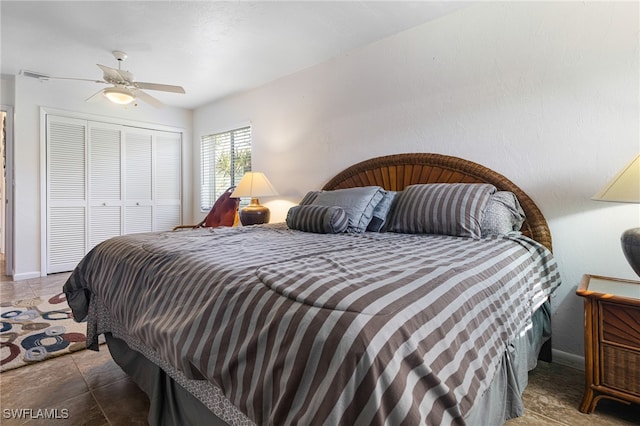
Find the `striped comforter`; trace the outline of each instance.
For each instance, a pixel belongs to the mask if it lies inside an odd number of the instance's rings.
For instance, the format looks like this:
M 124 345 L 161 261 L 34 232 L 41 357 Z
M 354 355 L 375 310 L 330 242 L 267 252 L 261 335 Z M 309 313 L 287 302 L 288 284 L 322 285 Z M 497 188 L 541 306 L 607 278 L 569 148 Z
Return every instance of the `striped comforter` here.
M 527 326 L 530 317 L 559 283 L 559 274 L 551 254 L 542 246 L 524 237 L 497 237 L 474 240 L 453 237 L 383 233 L 320 235 L 290 230 L 281 225 L 130 235 L 102 242 L 83 259 L 63 288 L 77 319 L 88 315 L 88 346 L 97 347 L 97 333 L 116 328 L 137 346 L 150 348 L 156 356 L 188 378 L 212 382 L 230 402 L 255 423 L 281 425 L 464 424 L 464 417 L 489 385 L 509 341 Z

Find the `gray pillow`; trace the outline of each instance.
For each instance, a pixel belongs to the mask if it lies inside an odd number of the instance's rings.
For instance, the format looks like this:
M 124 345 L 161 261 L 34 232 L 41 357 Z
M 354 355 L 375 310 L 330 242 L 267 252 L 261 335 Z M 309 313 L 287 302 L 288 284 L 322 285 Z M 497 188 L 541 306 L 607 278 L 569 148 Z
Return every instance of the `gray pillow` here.
M 369 186 L 367 187 L 358 187 L 328 191 L 323 191 L 317 194 L 316 198 L 313 200 L 312 205 L 333 206 L 337 206 L 343 208 L 346 212 L 349 218 L 349 224 L 346 232 L 360 233 L 365 231 L 372 217 L 373 211 L 383 197 L 384 192 L 380 186 Z
M 290 208 L 287 214 L 286 223 L 289 228 L 306 232 L 323 233 L 340 233 L 346 231 L 348 224 L 348 216 L 344 209 L 334 206 L 299 205 Z
M 483 237 L 488 235 L 501 234 L 507 234 L 515 231 L 519 231 L 525 219 L 525 215 L 515 194 L 508 191 L 499 191 L 492 195 L 486 209 L 481 225 Z
M 392 232 L 437 234 L 476 238 L 481 238 L 481 221 L 492 194 L 496 192 L 496 188 L 491 184 L 437 183 L 412 185 L 405 188 L 396 198 L 385 229 Z
M 301 205 L 310 205 L 321 191 L 309 191 L 298 204 Z
M 383 197 L 379 203 L 378 203 L 373 211 L 371 220 L 367 227 L 367 231 L 378 232 L 382 229 L 386 221 L 387 217 L 392 205 L 394 199 L 398 192 L 392 191 L 383 191 Z

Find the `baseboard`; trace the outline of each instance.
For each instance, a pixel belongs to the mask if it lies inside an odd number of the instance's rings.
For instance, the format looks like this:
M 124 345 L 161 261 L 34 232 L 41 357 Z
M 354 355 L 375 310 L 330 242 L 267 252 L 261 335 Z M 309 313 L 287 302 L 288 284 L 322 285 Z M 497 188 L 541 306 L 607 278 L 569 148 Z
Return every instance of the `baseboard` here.
M 576 369 L 581 371 L 585 371 L 584 357 L 555 349 L 552 349 L 553 362 Z
M 40 278 L 41 276 L 40 272 L 25 272 L 27 273 L 22 273 L 14 274 L 13 277 L 12 277 L 14 281 L 18 281 L 37 278 Z

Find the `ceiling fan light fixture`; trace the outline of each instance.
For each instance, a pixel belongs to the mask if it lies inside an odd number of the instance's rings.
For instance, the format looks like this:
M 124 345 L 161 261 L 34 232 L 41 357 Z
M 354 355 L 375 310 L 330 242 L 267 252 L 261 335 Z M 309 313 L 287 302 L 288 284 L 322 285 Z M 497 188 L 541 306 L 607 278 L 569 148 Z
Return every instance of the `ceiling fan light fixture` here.
M 103 90 L 103 95 L 112 102 L 118 104 L 123 105 L 127 105 L 135 100 L 135 96 L 128 90 L 123 88 L 114 87 L 112 88 L 108 88 Z

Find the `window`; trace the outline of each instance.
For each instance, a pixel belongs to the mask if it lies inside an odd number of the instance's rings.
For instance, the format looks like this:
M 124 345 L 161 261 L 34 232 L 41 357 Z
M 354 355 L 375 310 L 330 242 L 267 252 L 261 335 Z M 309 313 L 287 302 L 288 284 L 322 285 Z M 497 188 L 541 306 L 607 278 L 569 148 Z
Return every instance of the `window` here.
M 225 132 L 201 137 L 201 207 L 203 211 L 209 210 L 215 201 L 226 189 L 237 184 L 246 172 L 251 171 L 251 127 L 245 127 Z

